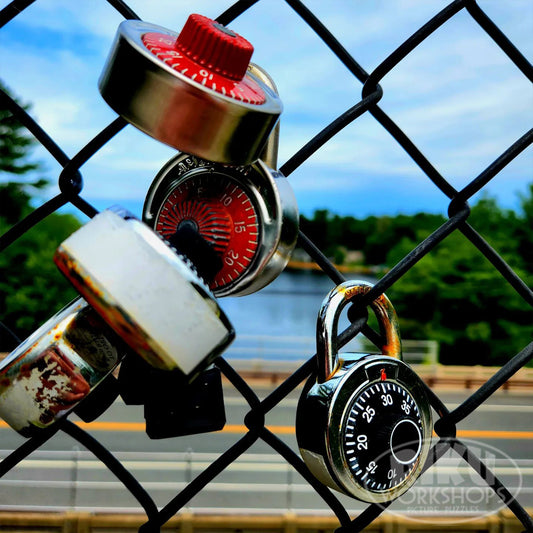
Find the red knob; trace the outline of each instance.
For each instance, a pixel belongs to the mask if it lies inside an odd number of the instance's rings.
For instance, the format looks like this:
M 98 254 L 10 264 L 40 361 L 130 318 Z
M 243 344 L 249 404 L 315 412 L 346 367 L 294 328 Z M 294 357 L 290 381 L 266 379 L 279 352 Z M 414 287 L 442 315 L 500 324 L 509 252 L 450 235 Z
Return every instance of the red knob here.
M 181 33 L 175 38 L 168 34 L 153 32 L 146 33 L 141 37 L 145 47 L 160 60 L 184 76 L 208 89 L 242 102 L 258 105 L 265 103 L 265 96 L 261 87 L 246 73 L 254 48 L 247 40 L 213 20 L 198 14 L 189 15 Z
M 244 38 L 213 20 L 198 14 L 193 14 L 189 17 L 175 43 L 176 49 L 197 63 L 213 72 L 234 80 L 241 80 L 245 74 L 253 52 L 253 46 Z

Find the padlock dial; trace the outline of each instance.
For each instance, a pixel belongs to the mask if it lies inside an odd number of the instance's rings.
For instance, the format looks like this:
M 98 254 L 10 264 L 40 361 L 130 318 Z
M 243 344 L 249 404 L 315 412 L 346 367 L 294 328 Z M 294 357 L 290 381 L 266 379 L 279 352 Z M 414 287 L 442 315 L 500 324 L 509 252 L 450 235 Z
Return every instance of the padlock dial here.
M 245 39 L 231 30 L 208 18 L 194 13 L 188 19 L 178 37 L 174 38 L 167 33 L 151 32 L 142 35 L 142 43 L 156 57 L 191 80 L 225 96 L 248 103 L 257 105 L 265 103 L 265 94 L 258 82 L 254 79 L 245 75 L 253 52 L 253 46 Z
M 422 447 L 424 430 L 418 406 L 409 391 L 401 385 L 384 379 L 367 386 L 356 395 L 348 408 L 343 426 L 344 430 L 343 449 L 344 456 L 352 475 L 360 485 L 370 491 L 381 491 L 390 490 L 402 484 L 417 466 Z
M 159 234 L 168 239 L 175 233 L 182 224 L 191 224 L 212 246 L 222 259 L 222 267 L 210 284 L 210 289 L 215 291 L 239 280 L 253 262 L 257 252 L 260 240 L 260 230 L 258 209 L 253 198 L 241 184 L 229 175 L 216 173 L 209 175 L 189 176 L 171 191 L 165 199 L 156 217 L 155 229 Z
M 296 201 L 287 179 L 278 172 L 270 169 L 261 160 L 250 166 L 228 166 L 203 160 L 187 154 L 178 154 L 161 169 L 149 189 L 143 209 L 143 220 L 169 242 L 183 224 L 187 224 L 197 231 L 221 258 L 222 267 L 209 285 L 215 296 L 244 295 L 257 291 L 273 280 L 283 270 L 295 245 L 298 233 L 298 211 Z
M 120 24 L 111 50 L 99 81 L 100 92 L 110 107 L 139 129 L 156 139 L 181 151 L 193 154 L 211 161 L 236 165 L 252 163 L 258 159 L 282 111 L 282 104 L 276 92 L 258 76 L 254 74 L 254 65 L 249 62 L 253 48 L 247 41 L 231 30 L 206 17 L 191 15 L 181 33 L 141 21 L 127 20 Z
M 257 82 L 252 79 L 247 79 L 235 81 L 231 78 L 203 68 L 201 64 L 190 59 L 176 50 L 175 41 L 163 33 L 146 33 L 141 40 L 147 49 L 170 66 L 195 82 L 233 99 L 252 104 L 262 104 L 265 100 L 264 94 Z
M 323 383 L 317 383 L 310 379 L 299 403 L 297 413 L 296 434 L 302 457 L 315 476 L 329 486 L 367 503 L 380 503 L 393 500 L 409 489 L 420 475 L 431 446 L 431 413 L 428 400 L 420 380 L 406 364 L 394 358 L 380 355 L 342 353 L 342 364 L 331 379 Z
M 327 438 L 333 476 L 343 491 L 366 502 L 384 502 L 394 499 L 409 489 L 419 476 L 429 451 L 431 440 L 431 414 L 428 400 L 420 380 L 408 365 L 397 359 L 381 355 L 343 354 L 347 372 L 339 372 L 338 387 L 328 408 Z

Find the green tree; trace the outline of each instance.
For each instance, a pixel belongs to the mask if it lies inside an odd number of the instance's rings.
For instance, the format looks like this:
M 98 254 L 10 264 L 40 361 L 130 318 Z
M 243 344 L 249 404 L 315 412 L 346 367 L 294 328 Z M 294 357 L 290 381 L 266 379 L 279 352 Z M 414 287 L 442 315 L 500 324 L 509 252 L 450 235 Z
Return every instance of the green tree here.
M 77 294 L 55 266 L 52 257 L 57 246 L 81 224 L 73 215 L 53 213 L 0 253 L 0 320 L 20 337 L 24 338 Z M 24 128 L 5 106 L 0 104 L 0 235 L 32 210 L 31 200 L 37 191 L 47 185 L 48 181 L 41 176 L 41 165 L 30 160 L 34 140 L 24 132 Z M 0 332 L 0 351 L 8 351 L 13 348 L 13 338 Z
M 0 214 L 8 223 L 13 224 L 29 212 L 32 195 L 38 190 L 42 189 L 48 185 L 48 181 L 41 176 L 35 178 L 34 173 L 41 170 L 41 164 L 29 160 L 31 149 L 34 145 L 34 140 L 27 133 L 24 127 L 5 105 L 0 105 Z M 9 91 L 0 80 L 0 89 L 9 95 Z M 29 110 L 29 105 L 21 105 L 24 109 Z M 31 180 L 26 179 L 29 173 Z
M 525 193 L 520 196 L 520 201 L 519 224 L 516 229 L 515 234 L 517 245 L 517 251 L 522 263 L 524 269 L 533 275 L 533 183 L 531 183 Z
M 402 334 L 405 338 L 424 339 L 436 339 L 440 344 L 440 361 L 446 364 L 474 364 L 497 365 L 502 364 L 523 348 L 531 340 L 531 326 L 533 315 L 531 308 L 502 277 L 473 244 L 456 230 L 418 263 L 390 289 L 389 295 L 399 315 Z M 469 221 L 495 248 L 527 283 L 529 277 L 517 252 L 517 241 L 511 237 L 522 224 L 516 214 L 500 209 L 494 199 L 486 197 L 473 207 Z M 404 239 L 389 253 L 388 263 L 393 264 L 415 247 L 417 242 Z
M 503 364 L 531 341 L 533 314 L 531 307 L 507 282 L 475 246 L 457 230 L 423 258 L 387 292 L 398 313 L 403 338 L 432 339 L 439 341 L 441 362 L 449 364 Z M 362 250 L 368 265 L 383 264 L 392 268 L 429 235 L 446 221 L 442 215 L 422 213 L 411 215 L 371 217 L 360 220 L 353 217 L 340 217 L 325 210 L 316 211 L 312 220 L 306 220 L 304 232 L 333 258 L 340 244 L 350 250 Z M 521 278 L 531 286 L 533 281 L 533 183 L 520 198 L 520 207 L 517 211 L 502 209 L 494 198 L 484 194 L 472 208 L 468 221 L 506 261 Z

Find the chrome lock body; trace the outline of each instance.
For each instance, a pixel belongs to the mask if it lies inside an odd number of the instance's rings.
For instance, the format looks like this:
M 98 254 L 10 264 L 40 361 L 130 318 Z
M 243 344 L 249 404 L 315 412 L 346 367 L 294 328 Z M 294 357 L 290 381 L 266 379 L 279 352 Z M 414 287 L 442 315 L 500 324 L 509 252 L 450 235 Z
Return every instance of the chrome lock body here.
M 66 277 L 103 319 L 133 350 L 154 367 L 165 370 L 179 370 L 191 381 L 217 357 L 231 342 L 235 336 L 234 329 L 205 283 L 197 274 L 192 263 L 172 250 L 160 237 L 144 224 L 130 215 L 106 210 L 97 215 L 63 242 L 56 251 L 54 261 Z
M 317 322 L 317 377 L 308 379 L 297 408 L 296 435 L 302 457 L 309 469 L 318 480 L 330 487 L 360 500 L 371 503 L 385 502 L 400 496 L 416 481 L 422 470 L 430 448 L 432 425 L 429 403 L 420 379 L 401 359 L 401 344 L 396 314 L 388 298 L 383 294 L 369 305 L 379 321 L 382 336 L 385 340 L 381 355 L 358 353 L 337 353 L 337 325 L 342 309 L 359 295 L 367 293 L 373 285 L 360 281 L 348 281 L 333 289 L 322 303 Z
M 129 350 L 123 342 L 92 308 L 82 298 L 77 298 L 45 323 L 6 357 L 0 365 L 0 416 L 15 430 L 28 437 L 51 425 L 77 407 L 112 372 Z
M 148 191 L 143 210 L 143 221 L 171 243 L 178 231 L 190 226 L 206 241 L 220 258 L 220 267 L 209 284 L 211 290 L 217 297 L 233 295 L 240 296 L 252 293 L 262 288 L 276 278 L 286 265 L 294 248 L 298 235 L 298 209 L 296 200 L 287 179 L 279 172 L 271 169 L 261 159 L 250 165 L 237 167 L 210 162 L 188 154 L 178 154 L 161 169 Z
M 120 24 L 110 53 L 99 81 L 100 92 L 110 107 L 139 129 L 156 139 L 179 150 L 213 161 L 238 165 L 247 164 L 257 160 L 282 110 L 282 104 L 277 95 L 249 66 L 254 47 L 241 36 L 213 20 L 194 14 L 189 17 L 180 33 L 141 21 L 127 20 Z

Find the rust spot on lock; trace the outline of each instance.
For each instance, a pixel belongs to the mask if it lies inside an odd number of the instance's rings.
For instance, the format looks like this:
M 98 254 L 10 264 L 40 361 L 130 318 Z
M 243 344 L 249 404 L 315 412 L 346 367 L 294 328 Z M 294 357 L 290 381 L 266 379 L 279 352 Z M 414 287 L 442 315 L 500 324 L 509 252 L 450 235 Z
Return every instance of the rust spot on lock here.
M 91 387 L 81 372 L 60 349 L 56 344 L 52 344 L 37 354 L 34 353 L 36 346 L 31 347 L 14 360 L 7 367 L 2 370 L 2 377 L 0 381 L 0 402 L 2 415 L 15 430 L 23 432 L 27 428 L 31 426 L 46 427 L 53 423 L 62 413 L 70 410 L 90 393 Z
M 63 274 L 67 277 L 75 288 L 113 330 L 135 351 L 154 367 L 168 369 L 168 363 L 151 347 L 150 340 L 137 323 L 126 311 L 116 304 L 112 295 L 99 287 L 97 283 L 71 255 L 60 246 L 54 256 L 54 261 Z
M 41 428 L 45 428 L 64 416 L 89 395 L 92 390 L 120 361 L 127 349 L 122 342 L 94 310 L 79 297 L 54 316 L 30 337 L 21 343 L 0 365 L 0 416 L 14 429 L 25 436 L 32 436 Z
M 341 363 L 338 355 L 337 336 L 337 327 L 339 318 L 344 307 L 358 296 L 366 294 L 374 287 L 366 281 L 353 280 L 343 283 L 332 289 L 323 302 L 317 319 L 317 382 L 323 382 L 331 378 L 340 367 Z M 399 332 L 399 327 L 396 313 L 390 301 L 383 293 L 369 304 L 378 319 L 383 344 L 380 348 L 383 354 L 394 358 L 401 359 L 401 342 Z

